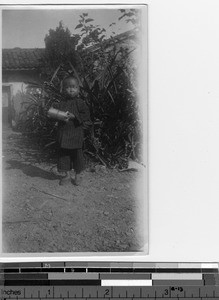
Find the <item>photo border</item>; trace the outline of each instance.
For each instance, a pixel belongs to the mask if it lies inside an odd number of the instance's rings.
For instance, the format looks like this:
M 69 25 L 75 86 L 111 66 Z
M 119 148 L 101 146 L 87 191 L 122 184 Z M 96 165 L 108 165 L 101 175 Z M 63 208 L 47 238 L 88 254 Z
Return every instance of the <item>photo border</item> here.
M 143 76 L 140 75 L 140 83 L 144 90 L 144 110 L 143 131 L 144 135 L 143 139 L 144 157 L 144 165 L 146 165 L 144 176 L 146 183 L 146 190 L 144 190 L 144 210 L 146 214 L 143 227 L 147 230 L 145 240 L 147 240 L 141 252 L 79 252 L 45 253 L 41 252 L 37 253 L 16 253 L 10 254 L 1 252 L 0 257 L 0 262 L 31 261 L 86 261 L 122 261 L 144 261 L 144 257 L 149 254 L 149 219 L 148 174 L 148 97 L 148 6 L 145 2 L 137 4 L 132 1 L 126 1 L 126 3 L 120 3 L 123 1 L 113 1 L 113 3 L 102 4 L 96 3 L 87 3 L 79 4 L 61 3 L 63 4 L 51 3 L 47 4 L 43 3 L 33 3 L 23 4 L 16 3 L 2 4 L 0 5 L 1 17 L 1 25 L 2 23 L 2 11 L 8 9 L 45 9 L 49 8 L 56 9 L 78 9 L 82 7 L 95 8 L 127 8 L 140 6 L 144 7 L 144 12 L 142 20 L 142 53 L 147 52 L 143 57 L 144 61 L 142 71 Z M 1 48 L 1 67 L 2 65 L 2 46 Z M 2 135 L 2 123 L 1 121 L 0 131 Z M 2 210 L 1 208 L 0 213 L 1 221 L 2 219 Z M 2 179 L 2 160 L 1 162 L 1 177 Z M 2 222 L 1 222 L 0 232 L 2 233 Z M 2 180 L 1 180 L 0 187 L 2 192 Z M 145 104 L 145 91 L 147 100 Z M 2 71 L 0 79 L 2 83 Z M 1 153 L 2 151 L 2 139 L 1 141 Z M 1 32 L 1 42 L 2 40 L 2 30 Z M 1 246 L 1 251 L 2 249 L 2 243 Z

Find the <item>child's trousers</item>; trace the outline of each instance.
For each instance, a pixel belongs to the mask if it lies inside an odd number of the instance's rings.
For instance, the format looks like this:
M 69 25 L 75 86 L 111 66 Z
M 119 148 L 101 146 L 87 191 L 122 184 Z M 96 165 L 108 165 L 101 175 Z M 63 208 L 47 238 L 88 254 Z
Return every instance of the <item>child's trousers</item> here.
M 72 169 L 74 169 L 76 173 L 79 173 L 83 171 L 85 167 L 84 159 L 82 149 L 70 149 L 60 148 L 59 152 L 58 165 L 58 171 L 63 172 L 61 171 L 67 172 L 65 171 L 69 171 Z

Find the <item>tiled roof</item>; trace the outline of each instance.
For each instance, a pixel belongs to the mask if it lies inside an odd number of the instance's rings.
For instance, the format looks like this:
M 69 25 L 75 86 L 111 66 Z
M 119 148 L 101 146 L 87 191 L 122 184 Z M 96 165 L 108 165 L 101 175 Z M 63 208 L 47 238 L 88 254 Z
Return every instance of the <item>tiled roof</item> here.
M 31 70 L 36 69 L 39 65 L 39 61 L 42 57 L 44 53 L 45 49 L 41 48 L 26 49 L 20 48 L 15 48 L 11 49 L 2 49 L 2 69 L 5 70 Z

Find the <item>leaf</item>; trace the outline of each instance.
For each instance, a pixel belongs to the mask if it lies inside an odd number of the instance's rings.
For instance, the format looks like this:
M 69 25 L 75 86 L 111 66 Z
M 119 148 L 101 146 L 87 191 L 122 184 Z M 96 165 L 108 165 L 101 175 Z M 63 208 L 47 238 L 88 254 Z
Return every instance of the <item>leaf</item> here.
M 88 92 L 90 95 L 91 91 L 91 90 L 88 82 L 84 76 L 84 85 L 83 86 L 87 93 Z
M 49 143 L 44 146 L 44 148 L 47 148 L 52 145 L 56 143 L 56 141 L 53 141 Z
M 99 38 L 100 42 L 104 41 L 102 40 L 107 36 L 103 35 Z
M 52 83 L 58 72 L 61 66 L 61 63 L 55 71 L 50 81 L 50 83 Z
M 109 90 L 107 91 L 109 96 L 111 99 L 114 105 L 115 103 L 115 101 L 112 95 Z
M 38 104 L 38 102 L 37 98 L 30 94 L 27 94 L 25 98 L 29 99 L 27 100 L 31 100 L 36 104 Z
M 108 68 L 108 69 L 112 82 L 112 83 L 114 87 L 116 95 L 118 93 L 115 80 L 114 81 L 114 76 L 110 65 Z M 114 102 L 115 104 L 115 101 Z
M 117 19 L 120 20 L 126 16 L 126 14 L 122 15 L 122 16 Z
M 130 21 L 134 26 L 136 23 L 137 22 L 133 19 L 129 19 L 125 22 L 129 23 Z
M 74 74 L 76 77 L 78 81 L 80 86 L 82 85 L 80 78 L 78 73 L 74 67 L 71 63 L 72 62 L 68 61 L 71 68 L 74 73 Z
M 74 28 L 77 29 L 83 27 L 83 24 L 79 24 Z
M 25 84 L 28 84 L 28 87 L 37 87 L 41 88 L 41 85 L 38 83 L 33 82 L 29 81 L 25 81 Z
M 127 15 L 125 16 L 131 17 L 135 14 L 133 12 L 129 12 L 125 14 Z
M 87 23 L 95 20 L 93 19 L 89 18 L 85 20 L 85 23 Z

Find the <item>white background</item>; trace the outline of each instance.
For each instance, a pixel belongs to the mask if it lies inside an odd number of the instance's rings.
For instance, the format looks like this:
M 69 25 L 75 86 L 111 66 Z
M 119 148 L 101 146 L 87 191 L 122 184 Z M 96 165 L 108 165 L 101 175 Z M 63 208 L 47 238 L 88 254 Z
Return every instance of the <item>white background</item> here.
M 149 180 L 150 222 L 150 254 L 147 260 L 160 261 L 164 260 L 187 261 L 219 261 L 219 237 L 218 233 L 219 225 L 219 1 L 171 0 L 154 0 L 149 6 Z
M 157 262 L 164 261 L 174 261 L 178 262 L 187 261 L 219 261 L 219 133 L 219 0 L 150 0 L 137 3 L 148 3 L 149 59 L 149 98 L 148 102 L 149 110 L 149 215 L 150 236 L 149 243 L 149 254 L 140 260 Z M 136 260 L 136 258 L 119 256 L 118 260 Z M 80 3 L 103 3 L 103 1 L 80 1 Z M 123 5 L 134 1 L 120 1 Z M 30 3 L 30 1 L 20 1 L 16 3 Z M 46 3 L 61 3 L 53 1 L 46 1 Z M 109 1 L 107 3 L 115 3 L 119 1 Z M 96 260 L 97 257 L 93 257 L 88 260 Z M 107 260 L 113 260 L 109 256 Z M 71 1 L 65 3 L 76 3 Z

